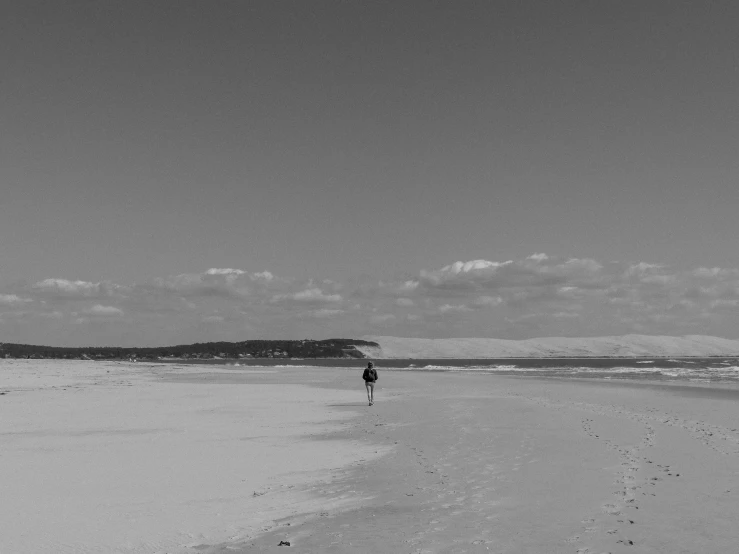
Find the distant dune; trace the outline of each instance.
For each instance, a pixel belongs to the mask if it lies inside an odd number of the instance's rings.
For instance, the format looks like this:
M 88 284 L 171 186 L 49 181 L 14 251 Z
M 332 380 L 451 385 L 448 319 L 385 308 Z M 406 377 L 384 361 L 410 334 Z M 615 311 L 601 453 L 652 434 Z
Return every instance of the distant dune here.
M 460 338 L 438 339 L 405 338 L 382 336 L 363 337 L 379 344 L 381 348 L 357 346 L 366 356 L 380 359 L 397 358 L 462 358 L 591 357 L 637 357 L 734 356 L 739 355 L 739 341 L 710 336 L 692 335 L 682 337 L 637 335 L 578 338 L 555 337 L 520 340 L 509 340 L 486 338 Z

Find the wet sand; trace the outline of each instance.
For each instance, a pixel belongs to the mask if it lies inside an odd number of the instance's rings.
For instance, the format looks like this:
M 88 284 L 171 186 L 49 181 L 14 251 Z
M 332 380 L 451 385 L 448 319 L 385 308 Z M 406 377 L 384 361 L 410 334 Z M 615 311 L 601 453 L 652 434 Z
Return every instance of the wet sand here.
M 15 368 L 16 380 L 2 380 L 9 393 L 1 397 L 4 469 L 0 484 L 4 496 L 0 552 L 161 552 L 173 553 L 302 552 L 443 553 L 466 552 L 529 553 L 735 553 L 739 537 L 739 395 L 736 386 L 537 378 L 475 374 L 380 371 L 375 405 L 369 408 L 358 370 L 302 368 L 288 369 L 119 365 L 97 373 L 78 365 L 51 365 L 37 375 Z M 46 542 L 31 541 L 40 532 Z
M 368 498 L 353 510 L 324 510 L 276 521 L 274 530 L 248 541 L 214 546 L 205 552 L 285 552 L 278 544 L 288 540 L 294 552 L 395 552 L 423 553 L 484 552 L 509 553 L 734 553 L 739 540 L 739 393 L 733 386 L 684 385 L 562 379 L 540 379 L 445 373 L 382 372 L 375 407 L 362 406 L 359 377 L 335 370 L 313 372 L 310 378 L 317 387 L 353 387 L 358 397 L 357 406 L 335 406 L 339 409 L 363 412 L 359 419 L 344 421 L 343 430 L 330 436 L 392 448 L 389 454 L 374 461 L 356 463 L 313 490 L 329 504 L 332 499 Z

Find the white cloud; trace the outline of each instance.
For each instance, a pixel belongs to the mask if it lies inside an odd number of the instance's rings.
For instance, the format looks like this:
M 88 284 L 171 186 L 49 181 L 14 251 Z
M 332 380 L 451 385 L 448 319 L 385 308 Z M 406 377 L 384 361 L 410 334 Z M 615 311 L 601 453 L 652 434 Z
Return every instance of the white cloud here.
M 239 277 L 246 274 L 246 272 L 242 270 L 238 269 L 226 268 L 210 268 L 205 272 L 206 280 L 208 276 L 218 276 L 223 277 L 224 281 L 229 285 L 231 285 L 236 282 Z
M 273 274 L 268 271 L 250 273 L 244 270 L 231 268 L 211 268 L 201 273 L 186 273 L 164 278 L 158 278 L 153 281 L 153 287 L 189 297 L 196 296 L 215 296 L 245 298 L 253 294 L 257 294 L 273 283 L 279 281 Z
M 460 261 L 437 270 L 420 270 L 420 284 L 422 289 L 437 296 L 477 294 L 494 292 L 498 293 L 506 288 L 525 287 L 546 287 L 556 285 L 573 285 L 577 282 L 582 286 L 596 287 L 602 276 L 603 265 L 589 258 L 571 258 L 564 261 L 559 261 L 543 254 L 536 254 L 522 260 L 498 262 L 486 260 Z
M 237 276 L 247 274 L 244 270 L 228 268 L 211 268 L 206 270 L 205 274 L 210 275 L 233 275 Z
M 54 278 L 50 278 L 35 283 L 31 288 L 31 292 L 47 296 L 72 299 L 79 298 L 79 299 L 101 297 L 109 297 L 116 294 L 120 295 L 124 292 L 124 288 L 109 282 L 101 282 L 95 283 L 81 280 L 73 281 L 65 279 Z
M 54 325 L 46 324 L 45 329 L 63 329 L 73 322 L 118 321 L 120 326 L 132 325 L 131 336 L 143 336 L 141 329 L 146 329 L 156 343 L 185 336 L 188 340 L 204 329 L 197 324 L 224 321 L 252 322 L 271 336 L 287 337 L 291 332 L 310 332 L 311 321 L 328 334 L 350 329 L 359 336 L 363 325 L 371 335 L 373 325 L 416 336 L 497 336 L 511 338 L 564 334 L 572 335 L 617 334 L 628 332 L 735 335 L 734 329 L 739 329 L 739 269 L 715 267 L 680 269 L 652 263 L 602 262 L 588 258 L 560 258 L 537 253 L 525 258 L 503 261 L 475 259 L 380 281 L 363 277 L 343 282 L 325 278 L 294 280 L 274 276 L 268 271 L 253 273 L 231 267 L 217 267 L 126 286 L 111 283 L 49 278 L 30 285 L 16 285 L 0 291 L 6 322 L 21 321 L 30 327 L 43 318 L 60 320 Z M 238 332 L 215 324 L 208 338 L 236 339 Z M 90 308 L 67 309 L 82 300 Z M 110 335 L 104 343 L 115 344 L 118 336 L 109 331 Z
M 274 295 L 271 301 L 274 303 L 288 303 L 292 302 L 296 303 L 309 304 L 338 303 L 342 301 L 342 296 L 338 294 L 327 294 L 317 287 L 303 290 L 295 293 Z
M 457 312 L 468 312 L 472 310 L 464 305 L 457 305 L 446 304 L 439 306 L 438 310 L 442 313 Z
M 98 289 L 99 284 L 83 281 L 71 281 L 64 279 L 56 279 L 50 278 L 39 282 L 34 285 L 34 288 L 44 290 L 56 290 L 73 293 L 94 291 Z
M 19 296 L 15 294 L 0 294 L 0 305 L 13 306 L 33 301 L 29 298 L 24 298 Z
M 344 313 L 344 311 L 339 309 L 329 309 L 325 308 L 323 309 L 316 310 L 311 314 L 317 318 L 327 318 L 334 317 L 340 315 Z
M 445 266 L 438 270 L 429 271 L 425 270 L 421 270 L 420 275 L 422 281 L 435 285 L 439 285 L 445 282 L 461 278 L 459 277 L 488 275 L 495 272 L 500 268 L 513 263 L 512 261 L 502 262 L 496 262 L 484 260 L 475 260 L 466 262 L 458 261 L 452 264 Z
M 82 312 L 88 315 L 111 316 L 119 316 L 124 314 L 123 310 L 113 306 L 106 306 L 99 304 L 97 304 Z
M 557 294 L 562 297 L 574 298 L 578 295 L 579 289 L 574 286 L 564 286 L 557 289 Z
M 420 283 L 416 280 L 407 280 L 401 285 L 400 290 L 403 291 L 412 291 L 418 288 L 419 284 Z

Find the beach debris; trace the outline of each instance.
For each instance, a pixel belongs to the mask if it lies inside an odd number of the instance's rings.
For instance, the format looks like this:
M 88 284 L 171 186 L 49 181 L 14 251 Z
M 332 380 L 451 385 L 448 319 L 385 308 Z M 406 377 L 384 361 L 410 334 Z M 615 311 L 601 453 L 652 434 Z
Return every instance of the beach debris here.
M 287 546 L 287 547 L 291 546 L 291 545 L 290 541 L 280 541 L 278 545 L 279 546 Z

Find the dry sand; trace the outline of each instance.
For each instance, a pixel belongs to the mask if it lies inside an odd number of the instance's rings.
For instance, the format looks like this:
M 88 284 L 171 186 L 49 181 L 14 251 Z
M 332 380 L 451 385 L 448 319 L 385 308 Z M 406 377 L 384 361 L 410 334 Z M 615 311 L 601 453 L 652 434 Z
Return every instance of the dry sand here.
M 362 338 L 379 343 L 379 348 L 360 345 L 356 348 L 370 357 L 379 359 L 408 358 L 460 358 L 464 359 L 522 357 L 640 357 L 735 356 L 739 355 L 739 341 L 717 337 L 697 335 L 681 336 L 624 335 L 620 336 L 585 337 L 550 337 L 519 340 L 511 340 L 488 338 L 456 338 L 436 339 L 371 336 Z
M 0 360 L 0 432 L 0 554 L 198 552 L 198 546 L 247 537 L 270 527 L 273 519 L 322 508 L 303 485 L 330 478 L 330 471 L 383 453 L 377 447 L 352 441 L 313 441 L 309 436 L 327 433 L 353 414 L 328 407 L 356 398 L 356 394 L 340 390 L 314 390 L 304 385 L 255 383 L 245 387 L 218 382 L 221 368 L 104 362 Z M 261 375 L 264 370 L 248 371 L 248 375 Z
M 80 388 L 18 390 L 1 397 L 3 442 L 0 552 L 316 552 L 670 553 L 734 553 L 739 542 L 739 392 L 736 387 L 521 378 L 475 374 L 380 371 L 376 405 L 367 407 L 358 370 L 304 368 L 274 371 L 239 368 L 148 369 L 113 364 L 121 374 L 95 382 L 78 377 Z M 291 551 L 277 544 L 289 540 Z M 27 370 L 45 363 L 29 363 Z

